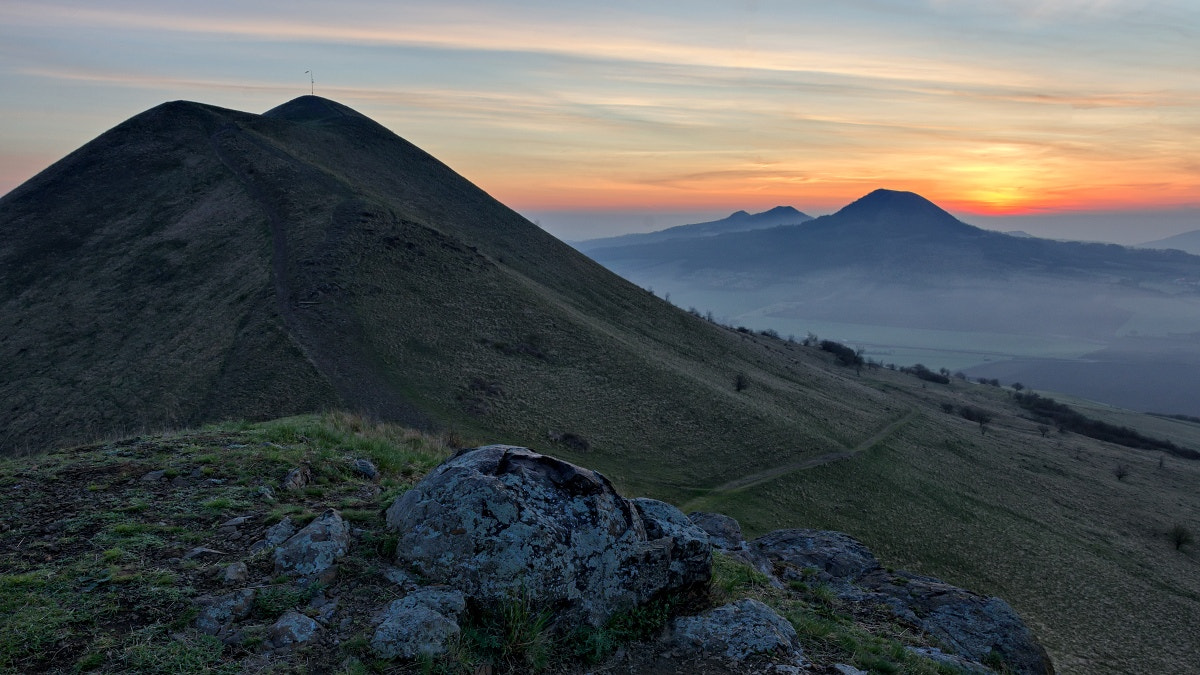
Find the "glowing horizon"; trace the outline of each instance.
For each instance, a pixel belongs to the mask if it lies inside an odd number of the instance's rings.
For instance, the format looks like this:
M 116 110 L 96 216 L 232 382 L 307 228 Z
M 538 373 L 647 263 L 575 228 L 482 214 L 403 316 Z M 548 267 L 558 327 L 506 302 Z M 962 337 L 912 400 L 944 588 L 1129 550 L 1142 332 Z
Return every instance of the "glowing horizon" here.
M 112 125 L 165 100 L 188 99 L 258 113 L 308 91 L 307 69 L 315 72 L 317 93 L 356 108 L 439 158 L 505 203 L 524 212 L 733 212 L 789 204 L 805 211 L 830 212 L 879 187 L 917 192 L 951 211 L 985 217 L 1084 212 L 1200 210 L 1200 8 L 1185 0 L 1010 0 L 976 8 L 938 0 L 887 0 L 816 3 L 618 2 L 603 5 L 535 0 L 386 3 L 259 2 L 251 8 L 225 0 L 194 7 L 126 0 L 104 3 L 17 0 L 0 6 L 1 68 L 0 195 Z

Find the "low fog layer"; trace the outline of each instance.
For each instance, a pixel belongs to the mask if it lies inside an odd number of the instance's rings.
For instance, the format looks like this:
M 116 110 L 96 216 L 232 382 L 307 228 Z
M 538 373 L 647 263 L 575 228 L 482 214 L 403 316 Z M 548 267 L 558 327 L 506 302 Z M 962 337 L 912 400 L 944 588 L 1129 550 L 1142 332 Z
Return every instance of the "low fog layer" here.
M 591 250 L 587 252 L 615 272 L 675 303 L 726 323 L 802 337 L 810 332 L 865 348 L 867 356 L 904 366 L 917 362 L 1084 396 L 1139 410 L 1174 413 L 1200 414 L 1200 361 L 1186 356 L 1200 351 L 1200 258 L 1179 252 L 1009 236 L 968 226 L 917 195 L 879 190 L 830 215 L 799 225 Z

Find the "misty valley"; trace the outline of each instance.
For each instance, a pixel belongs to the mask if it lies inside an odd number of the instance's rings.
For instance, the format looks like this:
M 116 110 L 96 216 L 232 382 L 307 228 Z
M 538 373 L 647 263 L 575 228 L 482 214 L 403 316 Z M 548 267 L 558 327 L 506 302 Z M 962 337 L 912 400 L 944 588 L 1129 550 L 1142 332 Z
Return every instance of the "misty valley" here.
M 684 226 L 658 233 L 576 243 L 578 248 L 619 274 L 680 306 L 708 314 L 720 322 L 800 338 L 813 334 L 853 345 L 875 362 L 900 366 L 921 364 L 1048 391 L 1061 392 L 1125 408 L 1149 412 L 1200 415 L 1200 258 L 1177 251 L 1130 249 L 1113 245 L 1050 241 L 985 231 L 966 225 L 915 195 L 900 200 L 881 190 L 831 216 L 813 220 L 805 216 L 788 225 L 772 222 L 752 231 L 713 234 L 712 223 L 694 231 Z

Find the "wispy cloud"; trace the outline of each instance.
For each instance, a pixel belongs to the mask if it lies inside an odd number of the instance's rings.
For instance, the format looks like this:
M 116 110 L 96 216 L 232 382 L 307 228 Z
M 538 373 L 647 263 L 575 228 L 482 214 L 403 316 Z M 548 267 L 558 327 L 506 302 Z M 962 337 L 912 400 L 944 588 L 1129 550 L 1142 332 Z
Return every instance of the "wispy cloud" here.
M 119 110 L 120 91 L 207 100 L 222 106 L 268 105 L 306 89 L 300 72 L 316 70 L 318 93 L 352 104 L 434 153 L 513 206 L 547 208 L 616 205 L 747 208 L 791 202 L 833 204 L 876 184 L 915 190 L 969 209 L 1068 207 L 1099 201 L 1191 203 L 1199 193 L 1200 85 L 1195 69 L 1200 9 L 1181 0 L 1001 0 L 991 4 L 934 0 L 851 0 L 835 3 L 637 3 L 625 0 L 584 5 L 531 0 L 382 3 L 260 2 L 252 6 L 223 0 L 197 5 L 121 0 L 106 3 L 10 0 L 0 5 L 0 85 L 53 106 Z M 18 125 L 0 132 L 0 148 L 16 146 L 6 138 L 23 134 Z

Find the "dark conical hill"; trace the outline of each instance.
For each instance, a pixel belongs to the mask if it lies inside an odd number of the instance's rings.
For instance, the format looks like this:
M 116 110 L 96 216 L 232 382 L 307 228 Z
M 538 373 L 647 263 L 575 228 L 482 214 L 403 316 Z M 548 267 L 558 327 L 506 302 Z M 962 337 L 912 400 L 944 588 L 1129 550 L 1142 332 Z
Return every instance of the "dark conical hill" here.
M 672 468 L 671 485 L 701 485 L 718 479 L 713 465 L 751 466 L 767 457 L 818 452 L 855 437 L 896 413 L 885 397 L 839 377 L 827 382 L 744 337 L 687 315 L 620 279 L 510 210 L 430 156 L 359 113 L 322 98 L 304 97 L 258 116 L 192 103 L 171 103 L 149 110 L 101 136 L 0 200 L 1 334 L 0 426 L 9 452 L 128 431 L 237 417 L 262 418 L 329 408 L 347 408 L 424 427 L 451 427 L 492 440 L 544 446 L 552 430 L 586 439 L 596 464 L 619 477 L 627 472 L 649 486 L 663 479 L 636 466 L 660 466 L 664 457 L 687 456 L 690 461 Z M 743 394 L 732 389 L 738 371 L 758 384 Z

